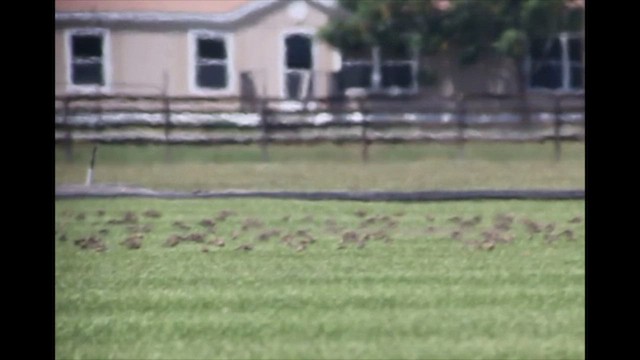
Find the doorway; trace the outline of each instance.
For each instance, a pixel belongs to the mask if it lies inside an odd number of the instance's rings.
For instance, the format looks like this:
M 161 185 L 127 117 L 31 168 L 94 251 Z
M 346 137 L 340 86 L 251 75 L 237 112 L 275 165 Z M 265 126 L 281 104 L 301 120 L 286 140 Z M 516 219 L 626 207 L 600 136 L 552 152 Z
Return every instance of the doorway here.
M 309 98 L 313 96 L 313 66 L 312 37 L 310 34 L 298 33 L 289 34 L 284 37 L 284 70 L 283 89 L 284 97 L 288 99 L 295 99 L 299 100 Z

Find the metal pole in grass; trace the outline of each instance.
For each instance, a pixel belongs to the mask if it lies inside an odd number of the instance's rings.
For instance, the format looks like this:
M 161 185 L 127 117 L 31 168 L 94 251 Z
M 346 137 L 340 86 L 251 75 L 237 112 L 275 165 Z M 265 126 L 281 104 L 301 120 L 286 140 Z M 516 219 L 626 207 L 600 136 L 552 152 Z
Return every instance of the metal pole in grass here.
M 554 115 L 555 113 L 554 120 L 554 153 L 556 162 L 560 161 L 561 157 L 561 140 L 560 136 L 562 123 L 561 112 L 561 105 L 562 99 L 561 95 L 557 94 L 554 98 Z
M 85 185 L 88 186 L 92 185 L 93 181 L 93 171 L 95 163 L 96 154 L 97 150 L 97 145 L 93 147 L 92 155 L 90 165 L 87 171 L 87 173 Z

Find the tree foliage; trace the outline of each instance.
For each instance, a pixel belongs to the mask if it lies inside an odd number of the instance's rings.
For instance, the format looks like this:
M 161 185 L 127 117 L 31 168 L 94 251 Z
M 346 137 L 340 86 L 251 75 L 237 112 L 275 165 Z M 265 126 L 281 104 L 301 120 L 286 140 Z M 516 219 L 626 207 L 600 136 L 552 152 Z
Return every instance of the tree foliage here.
M 363 52 L 374 46 L 380 46 L 384 52 L 394 55 L 405 55 L 411 48 L 420 49 L 422 53 L 435 53 L 442 44 L 443 40 L 441 25 L 443 17 L 443 11 L 439 10 L 429 1 L 401 0 L 340 0 L 341 6 L 351 12 L 351 16 L 333 20 L 319 33 L 323 39 L 347 53 Z
M 451 42 L 461 49 L 461 62 L 466 63 L 475 62 L 482 54 L 494 51 L 516 60 L 523 59 L 527 54 L 529 41 L 535 38 L 545 38 L 563 31 L 581 31 L 581 22 L 580 9 L 574 9 L 567 7 L 565 0 L 494 0 L 488 1 L 466 0 L 456 0 L 453 9 L 445 21 L 444 31 Z
M 473 63 L 483 54 L 495 52 L 517 60 L 526 56 L 529 41 L 534 38 L 541 38 L 563 31 L 580 31 L 582 27 L 582 8 L 569 8 L 566 0 L 451 0 L 451 7 L 445 10 L 439 8 L 433 0 L 339 0 L 341 6 L 351 12 L 351 16 L 332 20 L 320 33 L 321 37 L 346 53 L 362 51 L 373 46 L 379 46 L 385 51 L 392 54 L 401 54 L 409 48 L 419 49 L 422 54 L 434 54 L 451 45 L 460 49 L 460 61 L 464 64 Z

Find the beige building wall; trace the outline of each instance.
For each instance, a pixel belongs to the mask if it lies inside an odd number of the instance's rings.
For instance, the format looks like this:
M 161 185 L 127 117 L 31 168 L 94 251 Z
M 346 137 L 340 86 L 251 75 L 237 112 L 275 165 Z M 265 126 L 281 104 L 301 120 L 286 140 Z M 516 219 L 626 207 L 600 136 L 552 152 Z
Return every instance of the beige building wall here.
M 55 93 L 58 94 L 64 92 L 65 85 L 66 81 L 66 58 L 64 40 L 64 33 L 60 30 L 56 30 L 54 36 L 54 52 L 55 60 L 54 69 L 55 89 Z
M 130 93 L 161 93 L 165 87 L 169 95 L 187 95 L 189 90 L 188 85 L 188 52 L 187 34 L 183 31 L 168 31 L 146 32 L 126 30 L 116 31 L 111 32 L 112 50 L 112 73 L 113 89 Z
M 235 35 L 236 57 L 235 61 L 238 72 L 251 71 L 256 75 L 254 77 L 259 96 L 265 94 L 270 97 L 279 97 L 283 95 L 284 69 L 285 60 L 284 56 L 284 37 L 287 32 L 298 32 L 316 34 L 318 30 L 328 22 L 328 15 L 310 5 L 306 6 L 307 10 L 306 16 L 299 20 L 290 15 L 289 5 L 281 7 L 261 18 L 255 23 L 245 25 L 238 30 Z M 328 79 L 328 74 L 333 68 L 333 49 L 327 44 L 314 36 L 312 49 L 313 63 L 313 69 L 316 75 L 316 96 L 327 96 L 327 85 L 324 80 Z
M 253 22 L 247 21 L 234 30 L 218 30 L 213 27 L 196 27 L 180 30 L 168 28 L 162 30 L 110 29 L 110 61 L 107 65 L 111 74 L 109 88 L 109 92 L 142 93 L 160 93 L 164 86 L 163 74 L 168 73 L 168 95 L 199 95 L 190 92 L 189 83 L 192 73 L 189 68 L 189 30 L 210 30 L 230 33 L 231 46 L 228 50 L 231 56 L 231 90 L 224 95 L 240 95 L 240 74 L 248 70 L 252 73 L 259 96 L 281 97 L 284 78 L 284 33 L 294 31 L 298 31 L 314 33 L 329 20 L 326 14 L 310 5 L 306 6 L 307 12 L 304 18 L 297 20 L 289 14 L 288 7 L 291 3 L 285 3 Z M 313 40 L 313 70 L 319 74 L 316 80 L 316 96 L 326 96 L 328 88 L 326 82 L 333 67 L 333 49 L 318 39 Z M 67 88 L 63 85 L 67 80 L 65 29 L 58 28 L 55 35 L 55 63 L 56 93 L 66 92 Z
M 185 32 L 156 32 L 109 29 L 108 56 L 109 60 L 105 65 L 105 71 L 110 73 L 107 86 L 108 92 L 114 93 L 149 94 L 161 94 L 164 87 L 163 73 L 168 72 L 168 93 L 172 95 L 186 95 L 188 91 L 186 71 L 187 67 L 187 37 Z M 56 92 L 58 94 L 70 91 L 68 82 L 67 45 L 65 39 L 67 29 L 57 29 L 55 35 L 55 70 Z

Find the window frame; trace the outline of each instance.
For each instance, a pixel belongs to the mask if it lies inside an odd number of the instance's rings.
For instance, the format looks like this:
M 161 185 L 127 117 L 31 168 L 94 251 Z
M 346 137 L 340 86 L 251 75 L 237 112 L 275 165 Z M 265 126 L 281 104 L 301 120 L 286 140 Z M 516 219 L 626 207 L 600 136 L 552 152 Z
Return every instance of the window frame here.
M 343 90 L 346 92 L 351 89 L 356 90 L 363 90 L 368 94 L 384 94 L 393 96 L 404 95 L 412 95 L 418 93 L 418 60 L 416 54 L 412 57 L 402 59 L 400 58 L 393 58 L 381 59 L 380 48 L 372 48 L 371 58 L 355 57 L 347 57 L 341 53 L 341 63 L 340 70 L 341 72 L 345 64 L 352 65 L 370 65 L 372 69 L 370 83 L 370 87 L 347 87 Z M 386 65 L 409 65 L 411 72 L 411 84 L 407 87 L 393 86 L 383 87 L 382 82 L 382 67 Z
M 371 74 L 369 75 L 369 79 L 370 87 L 345 87 L 344 90 L 347 91 L 349 89 L 365 90 L 366 91 L 372 90 L 374 87 L 373 76 L 374 78 L 375 68 L 374 63 L 372 59 L 352 58 L 346 58 L 348 59 L 343 58 L 340 67 L 340 71 L 344 70 L 345 66 L 371 66 Z
M 189 93 L 197 95 L 212 95 L 216 96 L 227 95 L 232 95 L 235 89 L 236 82 L 234 68 L 234 54 L 233 37 L 231 33 L 211 30 L 199 29 L 193 29 L 188 32 L 188 59 Z M 197 80 L 198 52 L 198 40 L 204 38 L 222 40 L 225 46 L 226 60 L 209 60 L 215 63 L 219 62 L 226 65 L 226 70 L 227 82 L 225 87 L 217 88 L 202 87 L 198 85 Z
M 405 94 L 412 94 L 417 93 L 418 89 L 417 82 L 417 60 L 413 59 L 388 59 L 386 60 L 381 60 L 380 63 L 379 74 L 380 72 L 380 87 L 381 91 L 395 95 L 396 94 L 400 95 Z M 385 87 L 383 85 L 383 80 L 382 67 L 386 65 L 408 65 L 410 69 L 411 73 L 411 81 L 409 87 L 401 87 L 396 85 Z
M 561 32 L 547 39 L 549 40 L 558 40 L 560 45 L 560 61 L 554 58 L 546 60 L 542 63 L 547 65 L 559 66 L 561 79 L 560 80 L 561 86 L 557 88 L 550 88 L 542 86 L 532 85 L 533 75 L 533 66 L 535 62 L 531 55 L 531 50 L 530 48 L 524 64 L 527 77 L 527 88 L 532 91 L 545 92 L 579 93 L 584 91 L 584 76 L 583 74 L 582 85 L 579 87 L 571 87 L 572 79 L 572 69 L 577 66 L 581 68 L 584 75 L 584 54 L 583 52 L 581 63 L 570 59 L 569 41 L 572 39 L 578 39 L 582 40 L 584 50 L 584 37 L 582 33 L 568 32 Z
M 72 28 L 65 30 L 65 44 L 66 66 L 66 74 L 67 92 L 76 93 L 106 93 L 111 92 L 112 75 L 111 62 L 111 41 L 110 30 L 106 28 L 91 28 L 84 27 L 80 28 Z M 102 36 L 102 72 L 104 83 L 103 85 L 78 84 L 74 84 L 72 75 L 73 71 L 74 59 L 72 48 L 73 37 L 79 35 L 98 35 Z
M 292 72 L 301 74 L 308 73 L 312 83 L 310 92 L 315 93 L 317 90 L 313 84 L 315 71 L 319 63 L 317 38 L 316 40 L 317 29 L 310 27 L 293 26 L 282 30 L 278 38 L 278 74 L 279 94 L 281 98 L 296 101 L 300 101 L 297 99 L 288 97 L 287 81 L 286 81 L 288 72 Z M 287 59 L 286 52 L 286 39 L 290 36 L 294 36 L 295 35 L 309 36 L 311 48 L 311 67 L 309 70 L 291 69 L 288 68 L 286 63 Z

